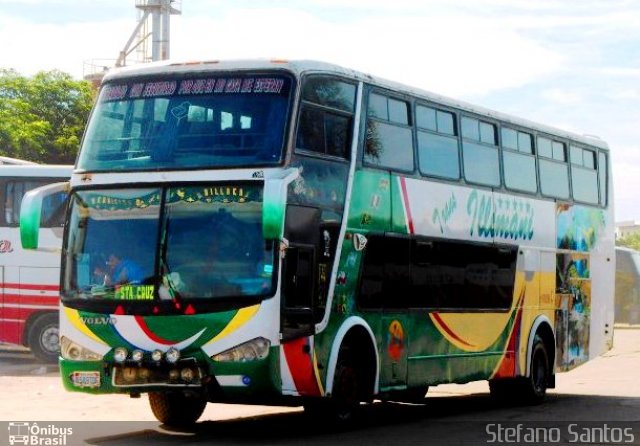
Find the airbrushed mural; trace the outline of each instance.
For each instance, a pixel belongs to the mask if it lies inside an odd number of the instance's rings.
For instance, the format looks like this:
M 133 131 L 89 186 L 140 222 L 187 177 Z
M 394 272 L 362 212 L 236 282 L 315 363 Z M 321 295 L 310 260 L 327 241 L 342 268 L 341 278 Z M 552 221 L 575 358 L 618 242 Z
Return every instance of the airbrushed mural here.
M 449 311 L 435 308 L 395 315 L 379 329 L 387 341 L 382 348 L 383 364 L 408 361 L 408 385 L 414 385 L 422 380 L 432 382 L 517 376 L 526 370 L 526 350 L 533 321 L 543 313 L 554 325 L 557 336 L 556 370 L 569 370 L 589 360 L 591 296 L 590 252 L 594 249 L 605 226 L 604 211 L 583 206 L 558 204 L 552 201 L 505 194 L 478 188 L 456 186 L 370 172 L 357 172 L 354 187 L 367 193 L 354 196 L 349 215 L 349 228 L 354 231 L 353 237 L 365 237 L 367 233 L 383 231 L 441 239 L 479 242 L 522 247 L 513 288 L 513 295 L 508 310 L 479 313 L 465 310 Z M 343 259 L 335 294 L 336 313 L 346 316 L 358 311 L 355 301 L 358 277 L 365 251 L 356 250 L 348 242 L 343 249 Z M 432 272 L 430 280 L 459 280 L 447 273 Z M 559 248 L 557 252 L 540 264 L 541 252 Z M 378 322 L 373 317 L 365 316 L 374 327 Z M 386 386 L 383 371 L 380 387 Z M 401 347 L 406 350 L 406 356 L 399 354 Z M 525 264 L 524 257 L 535 259 Z M 403 328 L 400 340 L 398 326 Z
M 557 347 L 556 366 L 561 370 L 569 370 L 589 360 L 589 338 L 592 302 L 591 288 L 590 252 L 595 249 L 606 225 L 605 216 L 603 210 L 574 205 L 558 204 L 556 209 L 557 249 L 575 251 L 571 253 L 558 253 L 556 265 L 556 341 Z

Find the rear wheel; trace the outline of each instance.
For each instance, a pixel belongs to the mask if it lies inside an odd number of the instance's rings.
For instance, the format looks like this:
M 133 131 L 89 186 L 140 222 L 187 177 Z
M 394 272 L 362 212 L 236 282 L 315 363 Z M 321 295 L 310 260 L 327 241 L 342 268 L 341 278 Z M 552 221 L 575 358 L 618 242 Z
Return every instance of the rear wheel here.
M 529 377 L 520 377 L 508 379 L 493 380 L 489 381 L 490 392 L 493 397 L 502 402 L 532 404 L 539 404 L 544 400 L 551 376 L 551 367 L 549 361 L 549 357 L 544 343 L 541 337 L 536 335 L 534 339 L 531 356 L 531 365 Z
M 530 404 L 539 404 L 544 400 L 550 379 L 551 374 L 551 370 L 549 362 L 549 356 L 546 350 L 544 343 L 540 337 L 536 336 L 533 344 L 531 360 L 530 376 L 519 378 L 519 385 L 521 389 L 521 393 L 525 401 Z
M 55 313 L 48 313 L 39 316 L 35 319 L 29 331 L 27 341 L 29 347 L 36 358 L 47 363 L 53 363 L 57 362 L 60 350 L 59 337 L 59 328 L 58 315 Z
M 157 420 L 168 426 L 183 427 L 194 424 L 202 414 L 206 406 L 207 402 L 202 396 L 195 394 L 179 392 L 150 392 L 148 396 L 151 409 Z

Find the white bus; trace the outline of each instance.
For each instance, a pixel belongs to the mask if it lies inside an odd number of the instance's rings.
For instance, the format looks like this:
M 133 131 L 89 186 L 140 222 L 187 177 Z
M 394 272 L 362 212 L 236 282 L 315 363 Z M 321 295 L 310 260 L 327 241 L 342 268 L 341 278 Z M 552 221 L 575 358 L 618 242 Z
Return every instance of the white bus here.
M 58 330 L 59 277 L 60 257 L 59 249 L 47 251 L 35 251 L 23 250 L 20 242 L 19 223 L 20 209 L 23 196 L 27 191 L 48 184 L 66 180 L 71 176 L 72 166 L 56 165 L 43 165 L 14 162 L 0 165 L 0 342 L 12 343 L 29 347 L 37 358 L 49 362 L 56 361 L 59 349 Z M 43 242 L 47 241 L 47 246 L 60 248 L 62 239 L 66 193 L 61 193 L 47 197 L 43 204 L 39 237 Z

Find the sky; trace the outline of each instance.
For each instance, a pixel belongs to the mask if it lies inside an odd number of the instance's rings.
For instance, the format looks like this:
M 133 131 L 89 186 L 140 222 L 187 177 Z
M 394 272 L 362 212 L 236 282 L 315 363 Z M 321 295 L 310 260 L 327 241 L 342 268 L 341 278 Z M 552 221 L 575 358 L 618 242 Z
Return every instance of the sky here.
M 616 221 L 640 219 L 640 0 L 202 0 L 175 1 L 182 13 L 171 19 L 171 57 L 184 60 L 260 57 L 265 58 L 316 59 L 349 67 L 461 100 L 581 134 L 595 135 L 609 143 L 613 165 Z M 137 13 L 134 0 L 0 0 L 0 68 L 13 68 L 26 76 L 41 70 L 59 69 L 79 78 L 91 71 L 91 65 L 111 67 L 136 26 Z

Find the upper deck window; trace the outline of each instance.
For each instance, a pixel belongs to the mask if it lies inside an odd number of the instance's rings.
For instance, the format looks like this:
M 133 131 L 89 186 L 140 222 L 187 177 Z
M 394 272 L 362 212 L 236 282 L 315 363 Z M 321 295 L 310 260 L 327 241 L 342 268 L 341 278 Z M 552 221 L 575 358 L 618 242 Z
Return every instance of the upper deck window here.
M 566 145 L 562 142 L 539 136 L 537 139 L 537 146 L 539 158 L 539 171 L 541 190 L 543 195 L 555 198 L 566 199 L 570 199 L 569 178 L 566 150 Z
M 496 127 L 494 124 L 467 117 L 462 117 L 461 122 L 461 128 L 463 140 L 463 162 L 466 181 L 473 183 L 491 186 L 500 186 L 501 181 L 500 176 L 500 169 L 496 133 Z
M 419 169 L 422 174 L 451 179 L 458 179 L 460 175 L 458 144 L 458 140 L 456 136 L 455 115 L 450 112 L 419 105 L 416 108 L 416 117 Z
M 327 76 L 311 76 L 305 79 L 302 89 L 302 98 L 296 142 L 296 148 L 305 151 L 342 158 L 349 158 L 349 154 L 355 109 L 355 103 L 356 85 Z
M 371 93 L 369 98 L 364 159 L 365 163 L 377 167 L 405 171 L 413 171 L 414 165 L 413 137 L 410 119 L 409 106 L 407 102 L 376 93 Z
M 279 164 L 283 157 L 284 138 L 292 88 L 292 79 L 281 74 L 253 74 L 224 72 L 188 76 L 168 75 L 151 79 L 132 79 L 107 83 L 102 89 L 86 133 L 78 163 L 78 168 L 92 171 L 119 170 L 142 170 L 238 167 Z

